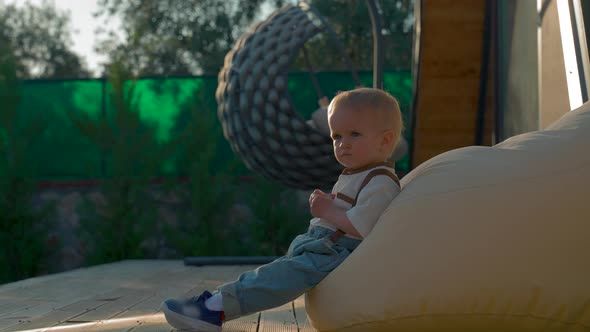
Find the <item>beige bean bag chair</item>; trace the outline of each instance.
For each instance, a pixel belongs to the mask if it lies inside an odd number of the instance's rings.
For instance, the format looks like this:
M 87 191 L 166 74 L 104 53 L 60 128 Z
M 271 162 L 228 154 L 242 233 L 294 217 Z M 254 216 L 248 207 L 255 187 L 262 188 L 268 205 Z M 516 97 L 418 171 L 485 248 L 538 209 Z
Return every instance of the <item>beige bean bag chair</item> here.
M 590 102 L 578 109 L 568 113 L 547 129 L 513 137 L 493 147 L 467 147 L 444 153 L 422 164 L 402 179 L 403 190 L 384 213 L 373 231 L 348 259 L 306 296 L 307 313 L 312 325 L 322 331 L 489 331 L 590 331 Z

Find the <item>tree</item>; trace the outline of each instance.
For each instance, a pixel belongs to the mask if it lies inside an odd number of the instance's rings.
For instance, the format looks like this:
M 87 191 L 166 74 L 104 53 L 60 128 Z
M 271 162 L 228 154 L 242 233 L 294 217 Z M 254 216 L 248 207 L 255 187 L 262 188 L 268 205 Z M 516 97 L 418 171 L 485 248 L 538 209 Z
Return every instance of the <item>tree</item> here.
M 371 70 L 373 62 L 373 42 L 372 27 L 366 0 L 310 0 L 310 4 L 325 18 L 329 25 L 336 33 L 343 44 L 345 52 L 350 58 L 355 68 Z M 409 69 L 411 64 L 413 29 L 414 18 L 413 13 L 414 0 L 378 0 L 381 12 L 383 43 L 383 63 L 384 69 L 394 70 Z M 327 32 L 324 32 L 306 43 L 310 61 L 314 66 L 325 70 L 346 69 L 342 60 L 342 56 Z M 294 66 L 300 68 L 306 68 L 301 54 L 296 61 Z
M 148 190 L 153 175 L 157 173 L 159 161 L 167 158 L 166 151 L 155 141 L 153 128 L 142 121 L 138 108 L 139 94 L 136 89 L 136 81 L 129 69 L 118 63 L 113 63 L 107 67 L 110 86 L 108 97 L 115 111 L 112 119 L 103 113 L 98 119 L 85 113 L 69 111 L 68 116 L 84 136 L 104 151 L 105 155 L 106 176 L 102 179 L 100 187 L 104 200 L 97 204 L 86 201 L 81 210 L 83 216 L 80 221 L 82 238 L 87 242 L 87 258 L 90 265 L 144 257 L 148 254 L 145 243 L 155 231 L 157 209 L 150 201 Z
M 114 31 L 103 31 L 109 33 L 99 46 L 100 51 L 109 55 L 111 61 L 123 61 L 136 70 L 136 74 L 143 76 L 190 75 L 207 73 L 216 74 L 223 64 L 224 57 L 235 41 L 247 27 L 260 9 L 263 0 L 188 0 L 184 1 L 168 0 L 136 0 L 132 1 L 102 0 L 98 3 L 100 8 L 98 15 L 107 18 L 114 15 L 121 16 L 124 39 L 119 41 Z
M 0 42 L 9 41 L 12 46 L 13 57 L 17 60 L 15 65 L 18 79 L 51 78 L 73 78 L 88 77 L 90 74 L 81 58 L 71 50 L 71 33 L 69 25 L 70 19 L 67 13 L 61 12 L 45 0 L 41 5 L 36 6 L 28 2 L 22 6 L 17 6 L 13 4 L 4 5 L 0 4 Z
M 124 36 L 122 41 L 111 31 L 98 48 L 110 57 L 111 61 L 124 61 L 136 69 L 136 74 L 143 76 L 217 74 L 223 65 L 224 58 L 241 34 L 255 21 L 265 19 L 270 13 L 286 3 L 295 4 L 297 0 L 237 0 L 233 1 L 219 0 L 189 0 L 185 1 L 163 0 L 137 0 L 131 1 L 101 0 L 99 15 L 107 18 L 117 14 L 123 23 Z M 310 2 L 326 19 L 345 45 L 345 50 L 357 68 L 371 69 L 373 49 L 370 17 L 364 0 L 314 0 Z M 382 10 L 384 38 L 384 69 L 409 69 L 412 45 L 413 0 L 379 1 Z M 328 33 L 323 33 L 306 43 L 312 63 L 319 69 L 346 69 L 338 49 L 334 47 Z M 297 70 L 305 68 L 302 56 L 298 56 L 292 68 Z
M 31 208 L 35 186 L 34 182 L 35 166 L 30 160 L 31 144 L 41 136 L 45 128 L 44 121 L 40 118 L 33 119 L 24 126 L 18 126 L 18 108 L 21 97 L 19 93 L 19 84 L 16 74 L 16 64 L 9 42 L 0 38 L 0 201 L 0 242 L 2 246 L 0 253 L 0 284 L 12 281 L 35 276 L 47 269 L 47 258 L 45 245 L 48 237 L 48 221 L 53 211 L 53 205 L 46 205 L 39 209 Z

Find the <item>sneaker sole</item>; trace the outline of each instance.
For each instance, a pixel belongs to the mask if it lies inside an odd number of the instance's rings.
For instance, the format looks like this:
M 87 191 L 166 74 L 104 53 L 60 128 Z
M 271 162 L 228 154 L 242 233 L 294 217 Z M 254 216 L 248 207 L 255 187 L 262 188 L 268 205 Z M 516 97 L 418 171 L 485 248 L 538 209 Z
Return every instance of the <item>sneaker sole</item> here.
M 177 329 L 186 330 L 192 330 L 206 332 L 220 332 L 222 329 L 222 327 L 214 324 L 208 323 L 204 321 L 195 319 L 179 314 L 169 309 L 165 303 L 162 303 L 161 308 L 163 312 L 168 323 L 172 326 Z

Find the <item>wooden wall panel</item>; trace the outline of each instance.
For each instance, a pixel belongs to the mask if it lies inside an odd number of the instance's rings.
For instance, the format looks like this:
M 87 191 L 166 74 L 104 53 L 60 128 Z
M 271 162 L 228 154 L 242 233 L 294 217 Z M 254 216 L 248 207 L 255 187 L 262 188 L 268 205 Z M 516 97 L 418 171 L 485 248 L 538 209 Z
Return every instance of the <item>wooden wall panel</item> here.
M 485 0 L 422 0 L 421 19 L 420 70 L 417 82 L 416 91 L 413 155 L 413 167 L 441 153 L 457 148 L 475 144 L 476 132 L 477 110 L 479 94 L 481 55 L 485 8 Z M 490 142 L 491 128 L 488 124 L 485 141 Z M 490 121 L 489 114 L 486 123 Z

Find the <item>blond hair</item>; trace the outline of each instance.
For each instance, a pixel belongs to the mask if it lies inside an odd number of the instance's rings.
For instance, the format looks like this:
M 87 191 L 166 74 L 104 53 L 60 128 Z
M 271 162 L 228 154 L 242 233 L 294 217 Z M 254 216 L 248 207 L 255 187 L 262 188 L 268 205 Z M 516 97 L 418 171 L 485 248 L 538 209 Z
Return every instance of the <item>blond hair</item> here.
M 387 129 L 392 129 L 394 133 L 392 152 L 398 144 L 401 138 L 401 134 L 403 130 L 403 122 L 399 105 L 397 99 L 390 94 L 382 90 L 373 88 L 357 88 L 352 90 L 340 92 L 333 98 L 328 108 L 328 114 L 329 114 L 340 108 L 349 108 L 355 111 L 373 111 L 383 116 L 379 119 Z

